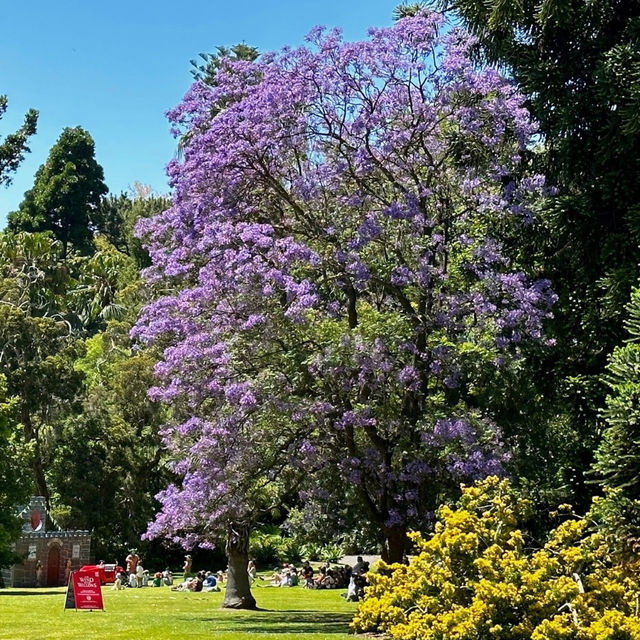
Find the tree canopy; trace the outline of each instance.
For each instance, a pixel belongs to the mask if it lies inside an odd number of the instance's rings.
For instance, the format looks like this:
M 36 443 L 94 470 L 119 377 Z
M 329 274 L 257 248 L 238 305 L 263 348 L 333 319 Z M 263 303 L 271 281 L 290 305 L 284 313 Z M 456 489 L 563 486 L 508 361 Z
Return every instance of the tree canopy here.
M 540 392 L 555 409 L 546 421 L 549 434 L 559 422 L 566 441 L 562 455 L 550 449 L 545 457 L 554 458 L 564 467 L 555 485 L 581 497 L 585 508 L 594 487 L 584 480 L 599 440 L 599 409 L 604 403 L 607 386 L 601 382 L 610 353 L 624 338 L 625 306 L 640 274 L 640 231 L 639 134 L 640 95 L 637 89 L 640 77 L 640 7 L 637 2 L 560 0 L 507 3 L 497 0 L 443 0 L 436 5 L 449 9 L 476 38 L 476 53 L 481 60 L 506 68 L 526 98 L 526 105 L 539 125 L 540 147 L 536 166 L 559 191 L 542 218 L 538 233 L 524 235 L 520 242 L 531 263 L 538 263 L 559 297 L 549 334 L 557 339 L 558 348 L 538 365 L 533 374 Z
M 36 133 L 38 113 L 34 109 L 30 109 L 25 116 L 22 126 L 16 131 L 6 136 L 4 140 L 0 143 L 0 186 L 7 185 L 11 182 L 13 173 L 22 161 L 25 153 L 29 151 L 27 144 L 29 138 Z M 0 120 L 4 115 L 8 107 L 8 101 L 6 95 L 0 95 Z
M 80 253 L 91 253 L 93 249 L 93 234 L 98 228 L 97 214 L 101 197 L 109 191 L 104 183 L 103 169 L 95 159 L 94 141 L 89 133 L 80 127 L 65 129 L 50 151 L 47 161 L 38 169 L 33 187 L 25 193 L 25 197 L 18 210 L 8 216 L 9 228 L 13 231 L 51 231 L 62 244 L 64 257 L 71 246 Z
M 546 281 L 529 279 L 504 252 L 500 230 L 530 223 L 545 192 L 543 177 L 529 172 L 528 145 L 535 130 L 520 96 L 508 80 L 492 69 L 478 69 L 469 56 L 470 39 L 459 29 L 443 34 L 441 17 L 427 13 L 398 21 L 393 28 L 372 30 L 368 41 L 344 44 L 338 31 L 312 31 L 307 47 L 263 57 L 256 62 L 223 60 L 213 84 L 197 82 L 171 117 L 184 142 L 183 159 L 169 165 L 175 196 L 172 208 L 140 225 L 152 260 L 147 280 L 172 290 L 146 308 L 134 333 L 142 342 L 162 344 L 165 356 L 155 369 L 161 383 L 151 393 L 181 410 L 164 436 L 183 481 L 162 494 L 163 509 L 149 533 L 179 536 L 190 543 L 217 537 L 228 523 L 249 520 L 254 507 L 246 482 L 266 461 L 296 460 L 310 480 L 305 498 L 328 500 L 333 489 L 351 484 L 364 518 L 379 530 L 386 558 L 401 559 L 407 525 L 420 526 L 441 497 L 460 480 L 502 471 L 506 457 L 499 429 L 474 398 L 474 387 L 489 370 L 504 367 L 526 340 L 542 341 L 542 324 L 555 298 Z M 278 476 L 278 465 L 266 473 Z

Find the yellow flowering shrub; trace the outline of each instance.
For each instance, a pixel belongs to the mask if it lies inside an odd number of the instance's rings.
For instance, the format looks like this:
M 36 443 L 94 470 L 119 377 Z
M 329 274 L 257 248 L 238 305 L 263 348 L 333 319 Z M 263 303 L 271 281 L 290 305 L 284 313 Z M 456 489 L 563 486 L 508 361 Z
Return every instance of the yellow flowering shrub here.
M 381 632 L 397 640 L 619 640 L 640 640 L 640 590 L 638 582 L 640 561 L 616 563 L 604 536 L 586 531 L 586 520 L 568 519 L 552 531 L 544 548 L 537 550 L 528 549 L 518 525 L 526 516 L 530 504 L 515 496 L 508 481 L 492 476 L 472 487 L 464 487 L 458 509 L 440 508 L 434 534 L 427 539 L 418 533 L 409 534 L 419 551 L 408 566 L 379 564 L 378 572 L 369 574 L 370 584 L 353 620 L 352 627 L 357 632 Z

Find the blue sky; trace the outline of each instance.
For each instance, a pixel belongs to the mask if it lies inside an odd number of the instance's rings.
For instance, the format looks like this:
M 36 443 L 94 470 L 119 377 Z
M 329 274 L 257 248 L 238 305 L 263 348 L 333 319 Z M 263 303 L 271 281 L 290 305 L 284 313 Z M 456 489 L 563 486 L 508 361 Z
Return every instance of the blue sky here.
M 214 51 L 215 46 L 245 42 L 265 51 L 299 43 L 314 25 L 341 26 L 347 39 L 362 39 L 370 25 L 380 26 L 391 23 L 395 0 L 325 0 L 321 2 L 245 0 L 221 2 L 217 0 L 150 1 L 136 0 L 31 0 L 21 3 L 9 0 L 2 7 L 2 36 L 0 40 L 0 93 L 8 96 L 9 110 L 0 123 L 0 137 L 16 129 L 28 107 L 39 109 L 38 134 L 30 141 L 31 150 L 8 189 L 0 188 L 0 227 L 4 226 L 7 213 L 17 207 L 25 191 L 32 186 L 34 172 L 46 159 L 49 150 L 65 126 L 82 126 L 90 132 L 96 143 L 96 158 L 105 170 L 105 180 L 112 193 L 119 193 L 137 180 L 152 186 L 157 192 L 167 192 L 164 166 L 172 158 L 175 146 L 164 116 L 165 111 L 178 103 L 191 82 L 189 61 L 200 52 Z

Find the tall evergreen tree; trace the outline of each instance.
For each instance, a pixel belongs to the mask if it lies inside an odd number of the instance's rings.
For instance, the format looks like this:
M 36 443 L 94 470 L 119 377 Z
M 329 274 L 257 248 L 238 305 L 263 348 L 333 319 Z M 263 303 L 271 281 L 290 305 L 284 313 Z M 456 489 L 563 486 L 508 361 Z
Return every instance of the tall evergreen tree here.
M 552 360 L 542 360 L 533 375 L 547 406 L 554 407 L 549 416 L 566 431 L 563 452 L 549 450 L 548 459 L 560 460 L 564 468 L 559 484 L 588 501 L 590 493 L 584 479 L 598 441 L 598 407 L 603 405 L 606 388 L 600 383 L 610 352 L 623 340 L 625 307 L 637 278 L 640 259 L 640 157 L 637 152 L 640 142 L 640 2 L 561 0 L 506 2 L 499 0 L 443 0 L 437 4 L 453 10 L 478 39 L 478 53 L 490 62 L 507 67 L 526 97 L 529 110 L 540 125 L 541 153 L 536 156 L 541 170 L 560 192 L 541 227 L 530 227 L 535 232 L 518 241 L 528 260 L 550 278 L 559 297 L 552 332 L 559 342 Z
M 215 53 L 199 53 L 199 59 L 194 59 L 190 61 L 192 67 L 191 73 L 195 81 L 200 81 L 209 85 L 216 85 L 216 75 L 220 68 L 223 61 L 228 61 L 235 62 L 240 61 L 253 62 L 259 57 L 259 51 L 253 47 L 244 43 L 240 43 L 230 47 L 218 46 Z
M 625 324 L 630 335 L 627 344 L 616 348 L 609 362 L 606 379 L 610 390 L 603 413 L 607 426 L 603 434 L 603 440 L 597 452 L 594 469 L 599 475 L 607 496 L 606 502 L 615 515 L 615 527 L 624 537 L 640 541 L 640 288 L 633 291 L 631 302 L 628 307 L 629 317 Z
M 63 246 L 63 258 L 67 255 L 70 246 L 82 253 L 91 253 L 93 249 L 93 233 L 97 227 L 97 212 L 101 197 L 109 191 L 104 183 L 103 169 L 95 159 L 94 141 L 89 133 L 80 127 L 65 129 L 52 149 L 46 162 L 38 169 L 32 189 L 26 192 L 18 211 L 9 214 L 9 228 L 14 231 L 51 231 Z

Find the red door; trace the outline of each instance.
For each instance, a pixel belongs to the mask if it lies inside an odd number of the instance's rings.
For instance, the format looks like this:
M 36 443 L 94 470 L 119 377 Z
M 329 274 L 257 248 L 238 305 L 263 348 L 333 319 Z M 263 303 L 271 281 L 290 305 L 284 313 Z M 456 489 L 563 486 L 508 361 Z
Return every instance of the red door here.
M 50 587 L 55 586 L 55 587 L 59 586 L 60 560 L 60 550 L 58 546 L 54 545 L 49 549 L 47 565 L 47 586 Z

